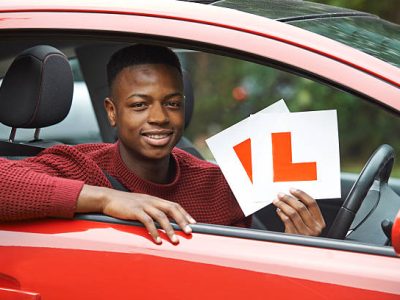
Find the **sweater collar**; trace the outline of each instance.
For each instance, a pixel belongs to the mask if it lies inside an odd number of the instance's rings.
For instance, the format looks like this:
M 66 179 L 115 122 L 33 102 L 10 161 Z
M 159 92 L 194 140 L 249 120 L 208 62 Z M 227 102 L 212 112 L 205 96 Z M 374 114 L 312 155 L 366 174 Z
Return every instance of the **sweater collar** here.
M 171 158 L 175 166 L 175 174 L 172 181 L 170 183 L 164 184 L 155 183 L 141 178 L 128 168 L 122 159 L 119 149 L 119 142 L 117 141 L 114 145 L 114 150 L 113 148 L 114 153 L 113 158 L 114 156 L 114 162 L 115 170 L 116 174 L 122 182 L 128 189 L 132 191 L 139 186 L 150 188 L 167 188 L 176 186 L 177 183 L 180 177 L 181 172 L 181 168 L 174 149 L 171 154 Z

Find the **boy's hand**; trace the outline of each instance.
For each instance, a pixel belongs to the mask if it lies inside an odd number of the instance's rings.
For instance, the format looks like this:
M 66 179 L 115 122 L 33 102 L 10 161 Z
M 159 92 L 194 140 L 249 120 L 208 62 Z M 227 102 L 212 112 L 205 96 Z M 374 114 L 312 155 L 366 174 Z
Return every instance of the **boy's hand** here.
M 291 196 L 283 193 L 278 194 L 278 198 L 273 201 L 273 203 L 277 208 L 277 213 L 285 226 L 285 233 L 302 234 L 302 235 L 319 236 L 326 225 L 318 205 L 314 199 L 303 191 L 295 189 L 290 189 Z
M 192 231 L 189 225 L 196 222 L 179 204 L 148 195 L 136 193 L 130 193 L 107 188 L 84 185 L 78 200 L 76 212 L 100 212 L 113 217 L 121 219 L 136 220 L 144 224 L 155 242 L 160 245 L 162 242 L 154 222 L 158 222 L 165 231 L 172 243 L 179 243 L 178 239 L 170 223 L 169 218 L 174 220 L 186 234 L 190 234 Z

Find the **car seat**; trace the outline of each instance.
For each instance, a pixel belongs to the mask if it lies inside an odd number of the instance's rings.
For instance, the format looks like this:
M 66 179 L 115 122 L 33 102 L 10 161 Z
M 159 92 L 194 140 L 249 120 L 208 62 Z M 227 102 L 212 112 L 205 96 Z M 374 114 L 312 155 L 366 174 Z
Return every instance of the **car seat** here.
M 182 70 L 183 76 L 184 89 L 185 103 L 185 130 L 189 126 L 192 116 L 194 108 L 194 95 L 193 88 L 188 71 Z M 201 159 L 204 159 L 202 155 L 199 152 L 194 146 L 190 140 L 183 135 L 179 141 L 176 146 L 177 147 Z
M 0 87 L 0 122 L 7 126 L 11 127 L 11 132 L 8 140 L 4 140 L 0 141 L 0 156 L 32 156 L 37 154 L 44 149 L 58 143 L 57 142 L 45 141 L 41 140 L 39 136 L 41 128 L 53 125 L 62 121 L 68 114 L 71 106 L 73 93 L 73 80 L 72 71 L 66 56 L 56 48 L 45 45 L 38 45 L 21 52 L 15 59 L 9 68 Z M 15 142 L 15 136 L 18 128 L 28 128 L 35 129 L 33 140 L 24 142 Z

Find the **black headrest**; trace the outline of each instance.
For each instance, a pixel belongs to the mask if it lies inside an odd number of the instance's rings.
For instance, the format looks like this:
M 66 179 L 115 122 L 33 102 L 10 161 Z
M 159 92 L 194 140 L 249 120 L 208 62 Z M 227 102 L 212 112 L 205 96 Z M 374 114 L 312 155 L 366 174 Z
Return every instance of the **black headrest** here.
M 189 126 L 193 112 L 194 106 L 194 96 L 193 87 L 188 72 L 184 70 L 182 70 L 184 88 L 185 104 L 185 129 Z
M 8 126 L 18 128 L 37 128 L 49 126 L 57 123 L 63 120 L 67 115 L 71 106 L 73 91 L 73 78 L 71 68 L 65 55 L 54 47 L 44 45 L 40 45 L 28 49 L 19 54 L 11 65 L 4 78 L 0 88 L 0 122 Z

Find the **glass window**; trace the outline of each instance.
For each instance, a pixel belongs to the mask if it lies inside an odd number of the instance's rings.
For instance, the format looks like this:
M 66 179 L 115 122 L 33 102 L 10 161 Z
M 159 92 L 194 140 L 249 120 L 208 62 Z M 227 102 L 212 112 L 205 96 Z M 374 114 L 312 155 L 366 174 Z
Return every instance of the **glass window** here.
M 269 1 L 268 3 L 262 0 L 226 0 L 224 1 L 218 1 L 213 5 L 231 8 L 261 16 L 289 23 L 293 25 L 324 36 L 350 46 L 399 67 L 400 65 L 400 26 L 380 19 L 376 16 L 353 10 L 343 8 L 304 1 L 294 6 L 292 1 Z
M 290 24 L 294 25 L 330 38 L 350 46 L 392 64 L 400 68 L 400 26 L 383 20 L 371 17 L 360 17 L 356 18 L 348 17 L 346 18 L 334 18 L 322 20 L 312 20 L 291 22 Z

